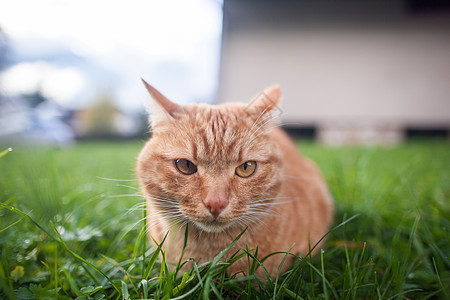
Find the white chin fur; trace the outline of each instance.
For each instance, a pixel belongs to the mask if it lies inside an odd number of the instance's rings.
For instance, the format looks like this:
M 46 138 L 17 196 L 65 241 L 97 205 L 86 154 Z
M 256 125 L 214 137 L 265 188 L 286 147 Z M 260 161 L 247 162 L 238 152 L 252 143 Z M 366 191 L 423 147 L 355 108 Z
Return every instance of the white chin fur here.
M 207 223 L 203 223 L 195 222 L 194 224 L 201 229 L 207 232 L 212 233 L 216 233 L 224 231 L 230 225 L 226 224 L 221 224 Z

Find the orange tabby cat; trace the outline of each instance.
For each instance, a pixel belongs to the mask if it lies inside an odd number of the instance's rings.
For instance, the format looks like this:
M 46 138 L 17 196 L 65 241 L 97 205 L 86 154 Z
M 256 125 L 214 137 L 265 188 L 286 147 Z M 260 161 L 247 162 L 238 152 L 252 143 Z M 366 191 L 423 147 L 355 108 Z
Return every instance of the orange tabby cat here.
M 232 242 L 238 234 L 248 228 L 235 246 L 241 247 L 247 245 L 249 249 L 259 248 L 258 258 L 280 251 L 288 251 L 292 245 L 292 252 L 306 255 L 327 231 L 332 220 L 333 204 L 326 185 L 318 169 L 313 162 L 300 155 L 295 145 L 282 130 L 270 124 L 270 114 L 280 100 L 281 92 L 278 86 L 269 88 L 248 105 L 237 103 L 230 103 L 218 105 L 194 104 L 181 106 L 172 102 L 144 81 L 145 86 L 155 102 L 153 114 L 151 118 L 152 136 L 138 156 L 137 171 L 142 191 L 147 201 L 147 225 L 150 234 L 159 244 L 168 232 L 163 248 L 167 251 L 167 261 L 177 262 L 184 244 L 185 225 L 189 222 L 187 247 L 183 258 L 194 258 L 204 262 L 212 259 Z M 279 254 L 269 257 L 264 264 L 270 274 L 275 276 L 284 255 Z M 247 262 L 242 259 L 230 267 L 231 272 L 246 271 Z M 284 263 L 282 272 L 289 268 L 289 263 Z

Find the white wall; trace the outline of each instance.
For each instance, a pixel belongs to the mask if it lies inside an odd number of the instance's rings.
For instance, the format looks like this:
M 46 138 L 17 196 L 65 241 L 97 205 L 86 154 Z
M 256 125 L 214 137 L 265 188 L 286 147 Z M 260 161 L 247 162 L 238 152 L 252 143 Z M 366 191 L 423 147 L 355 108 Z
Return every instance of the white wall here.
M 309 124 L 318 126 L 320 137 L 326 141 L 339 141 L 339 131 L 341 140 L 358 141 L 377 139 L 397 142 L 401 137 L 400 129 L 410 126 L 421 128 L 450 128 L 450 15 L 438 13 L 413 14 L 404 11 L 403 5 L 393 5 L 386 2 L 386 6 L 349 8 L 336 11 L 342 18 L 326 19 L 320 12 L 320 7 L 310 10 L 301 7 L 296 21 L 296 14 L 289 14 L 286 26 L 280 26 L 283 22 L 283 10 L 277 14 L 273 3 L 268 6 L 272 13 L 267 25 L 253 10 L 247 18 L 241 7 L 239 13 L 233 13 L 234 7 L 225 7 L 225 22 L 222 52 L 221 76 L 219 99 L 223 101 L 246 101 L 266 86 L 275 83 L 280 83 L 284 93 L 282 106 L 282 123 Z M 360 15 L 358 20 L 346 22 L 352 14 Z M 262 14 L 268 16 L 263 7 Z M 365 21 L 364 14 L 369 14 Z

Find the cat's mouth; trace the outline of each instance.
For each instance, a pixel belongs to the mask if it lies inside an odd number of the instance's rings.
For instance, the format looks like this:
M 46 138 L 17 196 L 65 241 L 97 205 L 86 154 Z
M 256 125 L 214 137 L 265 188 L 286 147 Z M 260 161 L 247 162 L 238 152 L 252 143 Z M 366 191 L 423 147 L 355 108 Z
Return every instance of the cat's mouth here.
M 228 222 L 220 222 L 216 220 L 211 220 L 213 221 L 201 222 L 194 222 L 195 225 L 201 229 L 207 232 L 215 233 L 224 231 L 227 228 L 232 224 Z

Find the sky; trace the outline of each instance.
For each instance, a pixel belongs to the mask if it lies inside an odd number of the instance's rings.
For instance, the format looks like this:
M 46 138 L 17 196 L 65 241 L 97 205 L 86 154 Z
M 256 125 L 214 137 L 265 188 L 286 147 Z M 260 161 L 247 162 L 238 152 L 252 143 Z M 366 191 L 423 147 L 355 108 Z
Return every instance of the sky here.
M 13 57 L 18 63 L 4 71 L 0 78 L 0 87 L 3 93 L 10 94 L 30 92 L 38 88 L 50 99 L 60 104 L 74 108 L 86 105 L 101 94 L 111 95 L 121 107 L 127 110 L 141 110 L 146 96 L 140 80 L 141 76 L 169 98 L 180 103 L 195 101 L 211 102 L 215 97 L 218 81 L 222 19 L 222 3 L 218 0 L 129 0 L 125 1 L 103 0 L 0 0 L 0 26 L 7 35 L 9 42 L 9 58 Z

